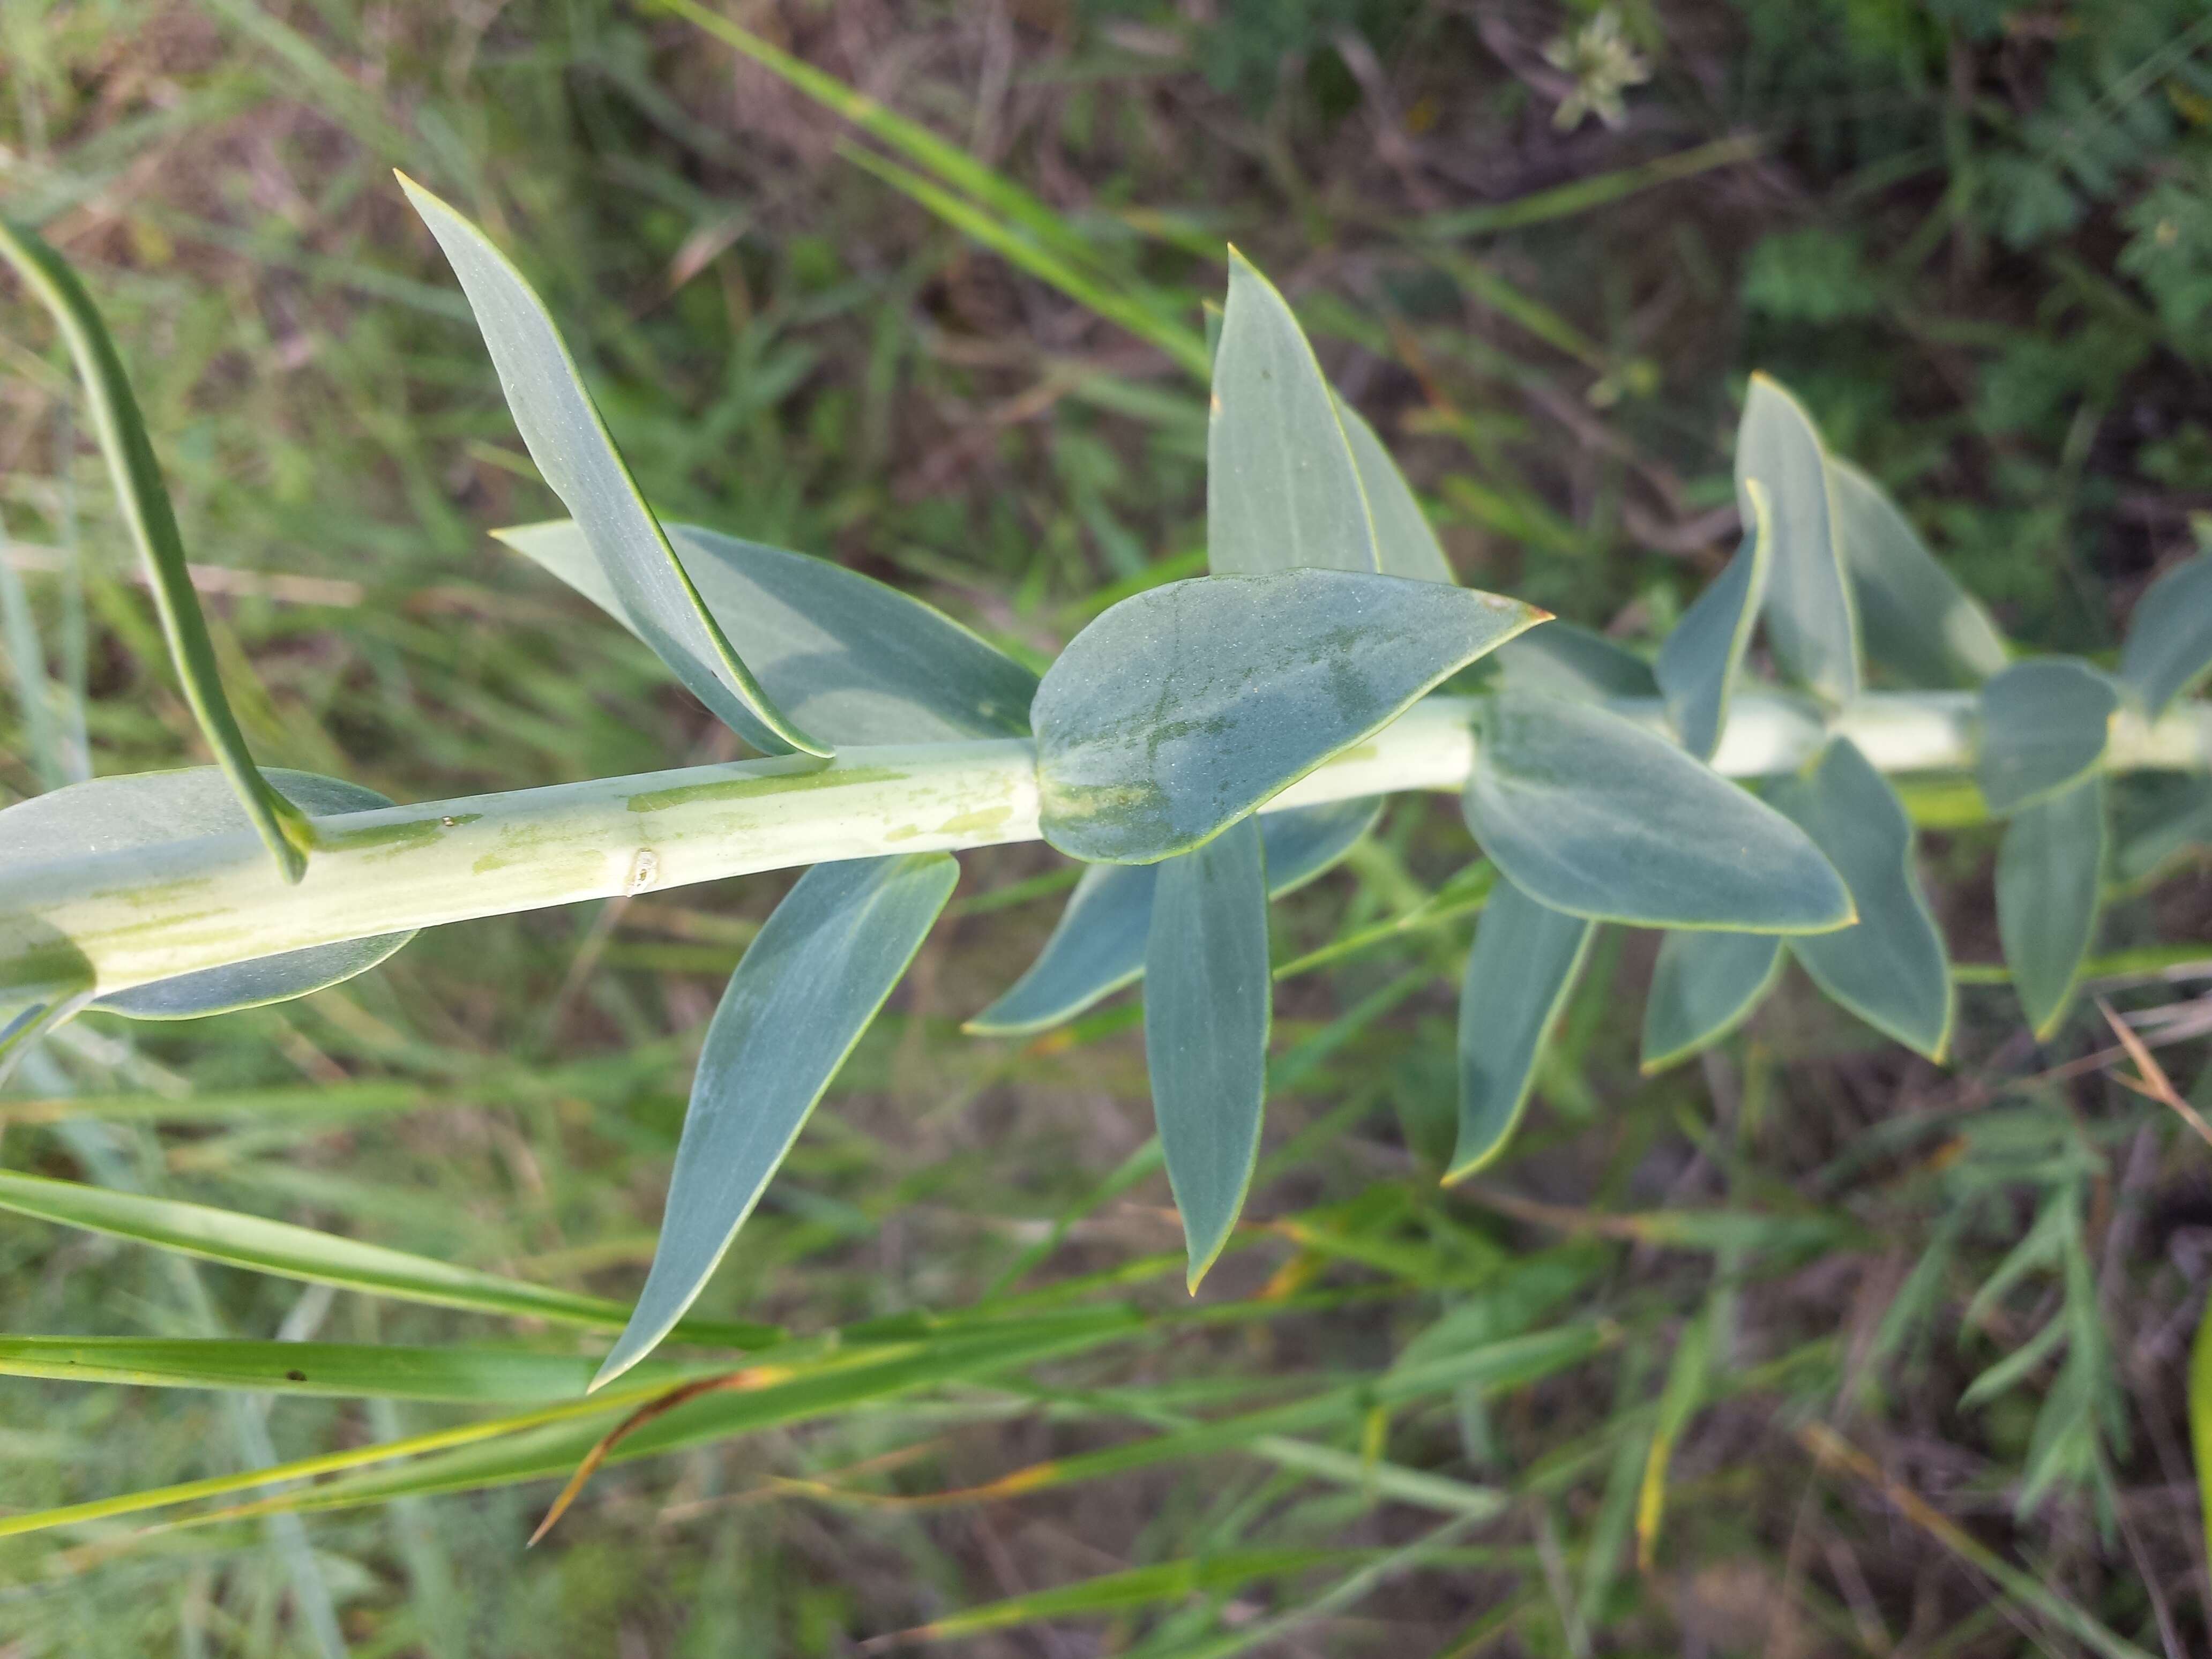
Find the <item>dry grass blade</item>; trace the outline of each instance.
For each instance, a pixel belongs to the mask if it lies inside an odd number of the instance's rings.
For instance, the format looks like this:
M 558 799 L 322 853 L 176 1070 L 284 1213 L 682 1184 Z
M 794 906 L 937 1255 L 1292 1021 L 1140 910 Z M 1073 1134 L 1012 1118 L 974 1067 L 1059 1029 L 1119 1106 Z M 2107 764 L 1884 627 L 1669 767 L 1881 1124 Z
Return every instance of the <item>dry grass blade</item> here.
M 2097 1006 L 2142 1077 L 2134 1079 L 2113 1072 L 2113 1080 L 2132 1091 L 2169 1107 L 2209 1145 L 2212 1145 L 2212 1125 L 2181 1095 L 2147 1045 L 2106 1000 L 2100 998 Z

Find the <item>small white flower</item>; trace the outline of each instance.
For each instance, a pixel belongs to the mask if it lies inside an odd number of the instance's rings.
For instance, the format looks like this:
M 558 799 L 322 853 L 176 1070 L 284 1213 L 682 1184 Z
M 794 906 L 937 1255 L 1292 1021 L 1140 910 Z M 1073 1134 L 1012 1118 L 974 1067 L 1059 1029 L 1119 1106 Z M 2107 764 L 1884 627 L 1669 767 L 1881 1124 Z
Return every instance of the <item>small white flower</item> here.
M 1554 112 L 1553 125 L 1561 131 L 1572 131 L 1593 112 L 1609 128 L 1618 128 L 1626 120 L 1621 91 L 1650 80 L 1650 66 L 1625 36 L 1619 13 L 1607 6 L 1573 33 L 1559 35 L 1544 48 L 1544 58 L 1556 69 L 1573 77 L 1575 85 Z

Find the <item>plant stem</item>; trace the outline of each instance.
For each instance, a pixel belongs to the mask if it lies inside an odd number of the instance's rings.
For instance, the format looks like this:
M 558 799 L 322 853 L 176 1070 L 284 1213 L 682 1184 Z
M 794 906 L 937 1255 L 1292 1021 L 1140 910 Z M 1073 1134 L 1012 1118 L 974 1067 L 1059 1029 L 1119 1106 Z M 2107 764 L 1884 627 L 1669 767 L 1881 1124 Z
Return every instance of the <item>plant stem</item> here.
M 313 866 L 296 887 L 275 878 L 258 837 L 249 831 L 39 865 L 0 874 L 0 1001 L 19 1004 L 82 988 L 88 973 L 100 992 L 335 941 L 831 860 L 1039 839 L 1032 744 L 1010 740 L 846 750 L 827 765 L 800 755 L 623 777 L 317 818 Z M 1788 772 L 1812 755 L 1831 731 L 1851 737 L 1884 772 L 1958 772 L 1972 767 L 1976 722 L 1972 693 L 1869 694 L 1825 725 L 1808 704 L 1771 693 L 1739 696 L 1715 765 L 1730 776 Z M 1456 790 L 1474 763 L 1473 699 L 1434 696 L 1279 795 L 1268 810 L 1405 790 Z M 2118 719 L 2106 762 L 2110 769 L 2206 770 L 2212 750 L 2212 705 L 2180 705 L 2153 726 L 2127 714 Z M 1663 730 L 1656 702 L 1623 702 L 1617 710 Z

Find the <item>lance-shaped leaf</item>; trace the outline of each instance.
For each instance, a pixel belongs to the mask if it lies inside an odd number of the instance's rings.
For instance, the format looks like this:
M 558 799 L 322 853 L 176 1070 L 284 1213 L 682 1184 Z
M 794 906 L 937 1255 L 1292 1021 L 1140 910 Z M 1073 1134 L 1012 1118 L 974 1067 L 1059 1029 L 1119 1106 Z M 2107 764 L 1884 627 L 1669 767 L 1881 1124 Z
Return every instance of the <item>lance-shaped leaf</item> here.
M 669 524 L 665 532 L 708 611 L 769 696 L 809 731 L 834 744 L 860 745 L 926 743 L 1027 734 L 1029 706 L 1037 686 L 1036 676 L 931 605 L 832 562 L 686 525 Z M 644 638 L 574 520 L 561 520 L 498 531 L 495 534 Z
M 1782 939 L 1773 934 L 1678 931 L 1667 933 L 1660 948 L 1645 1007 L 1642 1036 L 1641 1070 L 1653 1074 L 1714 1044 L 1741 1024 L 1770 991 L 1779 975 L 1782 960 Z
M 2004 669 L 2008 658 L 2003 636 L 1987 611 L 1944 570 L 1897 506 L 1867 475 L 1846 461 L 1830 457 L 1829 485 L 1867 653 L 1912 685 L 1933 688 L 1972 687 Z
M 1262 847 L 1257 825 L 1248 817 L 1199 848 L 1162 864 L 1146 943 L 1146 1048 L 1157 1123 L 1170 1183 L 1187 1238 L 1189 1288 L 1194 1291 L 1229 1238 L 1252 1177 L 1260 1140 L 1272 995 Z
M 1658 698 L 1662 693 L 1651 664 L 1600 634 L 1566 622 L 1555 621 L 1508 642 L 1494 654 L 1498 684 L 1507 689 L 1589 701 Z
M 710 615 L 635 483 L 545 307 L 521 274 L 475 225 L 403 173 L 398 181 L 447 256 L 467 296 L 524 442 L 543 476 L 577 521 L 627 619 L 690 690 L 745 740 L 769 754 L 798 750 L 828 757 L 833 748 L 805 732 L 777 708 Z
M 1767 805 L 1650 732 L 1603 708 L 1509 690 L 1483 700 L 1474 763 L 1463 798 L 1468 822 L 1482 848 L 1515 885 L 1545 905 L 1578 915 L 1656 927 L 1814 933 L 1843 926 L 1851 915 L 1843 882 L 1805 834 Z
M 1232 248 L 1227 301 L 1213 366 L 1207 473 L 1208 567 L 1215 574 L 1253 574 L 1307 568 L 1372 573 L 1384 569 L 1371 509 L 1335 398 L 1291 309 L 1267 279 Z
M 1085 870 L 1039 957 L 1006 994 L 964 1027 L 973 1034 L 998 1036 L 1026 1036 L 1064 1023 L 1107 995 L 1141 978 L 1159 866 L 1093 865 Z M 1379 817 L 1382 802 L 1373 798 L 1266 813 L 1259 818 L 1270 896 L 1281 896 L 1317 877 L 1343 857 Z
M 1079 634 L 1046 673 L 1030 712 L 1036 732 L 1042 835 L 1058 849 L 1089 861 L 1146 863 L 1196 847 L 1332 757 L 1381 728 L 1451 672 L 1540 620 L 1544 613 L 1511 599 L 1440 584 L 1334 570 L 1301 569 L 1266 575 L 1200 578 L 1153 588 L 1115 605 Z
M 957 863 L 947 854 L 926 854 L 816 865 L 795 884 L 750 945 L 729 982 L 704 1041 L 674 1166 L 659 1243 L 635 1311 L 592 1382 L 597 1389 L 633 1366 L 667 1334 L 702 1290 L 826 1088 L 913 958 L 957 881 Z
M 197 837 L 240 832 L 250 826 L 249 816 L 222 770 L 208 767 L 99 778 L 69 786 L 0 810 L 0 866 L 15 867 L 151 847 Z M 139 1018 L 170 1019 L 194 1018 L 289 1000 L 343 981 L 385 960 L 415 936 L 410 932 L 295 950 L 148 983 L 97 998 L 94 1007 Z M 307 816 L 335 816 L 390 806 L 390 799 L 363 786 L 311 774 L 270 768 L 262 775 L 304 823 Z
M 1751 510 L 1743 543 L 1726 569 L 1686 611 L 1662 646 L 1656 666 L 1656 678 L 1664 694 L 1669 716 L 1690 754 L 1709 762 L 1718 745 L 1729 705 L 1765 594 L 1771 550 L 1770 513 L 1765 486 L 1753 477 L 1744 483 Z
M 1892 1038 L 1940 1060 L 1948 1047 L 1954 1011 L 1953 982 L 1944 945 L 1914 869 L 1914 838 L 1910 818 L 1889 785 L 1847 738 L 1829 743 L 1809 775 L 1784 781 L 1773 790 L 1774 805 L 1801 825 L 1841 872 L 1858 911 L 1857 923 L 1837 932 L 1790 940 L 1790 948 L 1826 994 Z
M 2143 773 L 2116 776 L 2110 780 L 2112 878 L 2121 890 L 2136 891 L 2158 879 L 2174 863 L 2201 849 L 2212 848 L 2212 777 L 2169 773 Z
M 1845 574 L 1824 447 L 1812 420 L 1792 396 L 1762 374 L 1751 378 L 1738 434 L 1735 465 L 1739 503 L 1747 524 L 1755 517 L 1744 485 L 1758 478 L 1769 495 L 1774 547 L 1766 592 L 1767 635 L 1778 661 L 1826 701 L 1849 702 L 1861 690 L 1860 653 L 1854 595 Z
M 1349 443 L 1372 520 L 1379 568 L 1382 574 L 1445 583 L 1456 580 L 1440 542 L 1403 474 L 1365 419 L 1340 398 L 1336 410 Z
M 2172 568 L 2154 580 L 2136 603 L 2118 672 L 2154 718 L 2212 669 L 2212 550 L 2204 551 Z
M 189 574 L 184 545 L 151 444 L 117 349 L 88 293 L 67 263 L 36 234 L 0 218 L 0 252 L 52 315 L 70 351 L 84 387 L 92 422 L 126 525 L 144 564 L 160 623 L 187 704 L 249 823 L 268 848 L 287 882 L 297 882 L 304 873 L 313 837 L 306 818 L 256 766 L 223 692 L 216 656 Z
M 1995 881 L 1997 918 L 2003 954 L 2018 994 L 2038 1041 L 2048 1040 L 2065 1018 L 2094 937 L 2100 912 L 2107 839 L 2104 780 L 2094 773 L 2018 811 L 2007 827 L 1999 849 Z
M 1981 739 L 1976 766 L 1976 778 L 1992 812 L 2006 816 L 2036 799 L 2063 790 L 2099 765 L 2108 740 L 2111 720 L 2119 703 L 2112 682 L 2086 664 L 2069 658 L 2018 663 L 1989 680 L 1980 693 Z
M 1483 911 L 1463 980 L 1458 1020 L 1460 1098 L 1458 1139 L 1446 1180 L 1460 1180 L 1498 1156 L 1524 1111 L 1541 1054 L 1577 980 L 1596 927 L 1589 920 L 1547 908 L 1507 880 L 1500 880 Z

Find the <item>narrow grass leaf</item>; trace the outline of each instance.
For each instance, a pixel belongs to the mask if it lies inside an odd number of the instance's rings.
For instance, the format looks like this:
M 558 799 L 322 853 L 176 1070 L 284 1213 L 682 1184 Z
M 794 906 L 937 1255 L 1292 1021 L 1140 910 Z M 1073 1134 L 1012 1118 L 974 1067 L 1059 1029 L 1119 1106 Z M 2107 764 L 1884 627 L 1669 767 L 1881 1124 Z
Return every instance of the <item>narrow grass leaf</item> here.
M 1405 477 L 1368 422 L 1340 397 L 1336 402 L 1337 414 L 1351 448 L 1373 524 L 1379 568 L 1382 574 L 1446 583 L 1456 580 L 1439 540 Z
M 976 1036 L 1027 1036 L 1059 1024 L 1142 976 L 1158 866 L 1094 865 L 1086 869 L 1039 957 L 1007 992 L 963 1028 Z M 1339 861 L 1372 827 L 1381 812 L 1381 800 L 1371 798 L 1261 814 L 1259 820 L 1270 897 L 1280 896 L 1313 879 Z
M 945 1617 L 891 1637 L 870 1640 L 950 1640 L 1046 1620 L 1093 1616 L 1184 1600 L 1195 1594 L 1234 1589 L 1259 1580 L 1286 1577 L 1345 1561 L 1353 1552 L 1285 1548 L 1229 1551 L 1104 1574 L 1075 1583 L 1010 1597 Z
M 1158 1131 L 1189 1254 L 1188 1286 L 1194 1291 L 1225 1244 L 1243 1201 L 1256 1162 L 1265 1092 L 1272 994 L 1267 944 L 1267 884 L 1260 829 L 1249 817 L 1197 849 L 1161 864 L 1146 942 L 1146 1051 Z
M 1850 898 L 1835 871 L 1804 833 L 1765 804 L 1650 731 L 1601 708 L 1542 695 L 1505 691 L 1483 700 L 1474 763 L 1463 796 L 1468 820 L 1484 850 L 1513 884 L 1547 907 L 1579 915 L 1645 926 L 1799 933 L 1832 930 L 1850 920 Z
M 1644 1075 L 1651 1075 L 1699 1052 L 1722 1039 L 1749 1017 L 1778 980 L 1783 959 L 1781 938 L 1776 934 L 1674 931 L 1667 933 L 1660 947 L 1644 1010 L 1640 1064 Z
M 958 866 L 947 854 L 928 854 L 817 865 L 799 879 L 755 939 L 729 982 L 704 1041 L 678 1148 L 659 1243 L 637 1309 L 592 1382 L 595 1389 L 621 1375 L 666 1337 L 702 1290 L 828 1085 L 909 964 L 957 882 Z
M 543 477 L 575 518 L 626 617 L 687 689 L 753 746 L 770 754 L 798 750 L 827 757 L 835 750 L 800 729 L 777 708 L 716 624 L 644 500 L 541 301 L 520 273 L 475 225 L 403 173 L 399 183 L 447 256 L 470 302 L 520 433 Z
M 33 232 L 0 217 L 0 252 L 57 321 L 83 384 L 94 430 L 126 525 L 144 565 L 161 626 L 187 704 L 246 816 L 267 847 L 287 882 L 298 882 L 304 873 L 313 835 L 305 817 L 256 767 L 223 690 L 214 649 L 187 568 L 185 552 L 160 469 L 118 352 L 90 297 L 68 263 Z
M 2136 604 L 2122 656 L 2119 675 L 2142 701 L 2148 713 L 2155 718 L 2176 697 L 2197 683 L 2212 667 L 2212 550 L 2208 550 L 2165 572 L 2144 591 Z
M 1199 845 L 1336 754 L 1379 729 L 1449 674 L 1540 620 L 1544 613 L 1514 600 L 1437 583 L 1337 570 L 1297 569 L 1264 575 L 1208 577 L 1168 584 L 1123 599 L 1081 631 L 1046 672 L 1031 712 L 1037 735 L 1042 833 L 1058 849 L 1092 862 L 1148 863 Z
M 1830 703 L 1844 704 L 1857 696 L 1863 684 L 1855 596 L 1846 576 L 1825 449 L 1814 422 L 1794 398 L 1770 378 L 1756 374 L 1751 378 L 1738 434 L 1735 466 L 1740 503 L 1747 523 L 1754 518 L 1745 484 L 1757 478 L 1770 498 L 1774 548 L 1766 593 L 1767 635 L 1780 663 Z
M 1809 775 L 1785 781 L 1774 790 L 1774 805 L 1802 827 L 1842 874 L 1857 908 L 1857 922 L 1836 933 L 1790 939 L 1790 949 L 1827 995 L 1887 1035 L 1932 1059 L 1941 1060 L 1948 1048 L 1955 1004 L 1945 945 L 1914 869 L 1914 836 L 1910 819 L 1887 782 L 1847 738 L 1831 741 Z
M 1999 849 L 1995 881 L 1997 921 L 2005 961 L 2035 1036 L 2044 1042 L 2056 1032 L 2069 1009 L 2100 914 L 2107 837 L 2104 781 L 2093 774 L 2018 811 L 2007 827 Z
M 1671 719 L 1687 751 L 1699 759 L 1710 761 L 1719 743 L 1729 706 L 1765 595 L 1772 543 L 1769 504 L 1764 485 L 1754 477 L 1744 483 L 1752 514 L 1741 548 L 1724 571 L 1686 611 L 1662 647 L 1654 670 Z
M 1446 1181 L 1459 1181 L 1498 1157 L 1526 1108 L 1540 1056 L 1579 974 L 1596 926 L 1583 917 L 1551 909 L 1506 880 L 1499 881 L 1481 915 L 1462 984 L 1458 1017 L 1459 1130 Z
M 19 708 L 23 744 L 40 787 L 50 791 L 69 781 L 38 623 L 21 574 L 12 559 L 4 523 L 0 523 L 0 638 L 3 638 Z
M 1868 655 L 1915 687 L 1971 688 L 2004 669 L 2009 654 L 2004 638 L 1987 610 L 1950 576 L 1893 501 L 1863 471 L 1837 457 L 1829 458 L 1829 483 L 1838 530 Z
M 2212 1297 L 2208 1298 L 2207 1312 L 2201 1319 L 2192 1346 L 2189 1375 L 2187 1410 L 2207 1551 L 2208 1569 L 2212 1569 Z
M 1232 247 L 1224 323 L 1213 365 L 1207 471 L 1207 549 L 1212 574 L 1255 574 L 1308 568 L 1369 573 L 1384 570 L 1374 516 L 1336 398 L 1294 313 L 1272 283 Z
M 1638 1569 L 1647 1573 L 1654 1569 L 1659 1534 L 1665 1507 L 1668 1472 L 1676 1443 L 1705 1401 L 1710 1374 L 1711 1326 L 1709 1316 L 1692 1319 L 1684 1328 L 1676 1346 L 1658 1406 L 1637 1506 L 1635 1528 Z
M 855 745 L 912 744 L 1027 734 L 1036 676 L 931 605 L 836 563 L 687 525 L 667 524 L 666 537 L 714 620 L 775 704 L 830 743 Z M 494 532 L 495 535 L 646 640 L 574 520 L 558 520 Z M 696 672 L 711 673 L 712 665 L 699 661 Z
M 2018 663 L 1990 679 L 1980 691 L 1981 732 L 1975 776 L 1991 811 L 2003 817 L 2066 788 L 2097 766 L 2106 749 L 2119 696 L 2112 681 L 2087 664 L 2068 658 Z
M 1498 683 L 1505 689 L 1590 701 L 1614 699 L 1656 699 L 1662 696 L 1652 664 L 1596 632 L 1570 623 L 1555 620 L 1505 643 L 1495 654 Z

